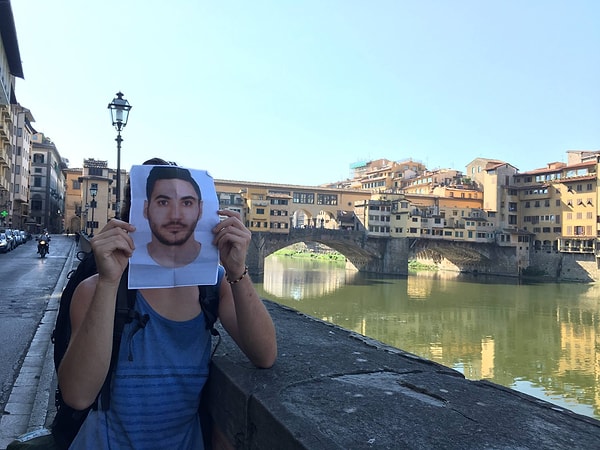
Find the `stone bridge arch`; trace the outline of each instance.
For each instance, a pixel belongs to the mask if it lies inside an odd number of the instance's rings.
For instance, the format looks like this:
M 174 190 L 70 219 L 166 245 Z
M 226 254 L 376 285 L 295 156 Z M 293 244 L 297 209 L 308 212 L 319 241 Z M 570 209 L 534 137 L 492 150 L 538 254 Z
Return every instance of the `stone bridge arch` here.
M 291 229 L 289 234 L 273 233 L 253 233 L 252 240 L 248 253 L 247 260 L 250 272 L 254 275 L 262 275 L 264 271 L 264 259 L 276 251 L 299 242 L 315 242 L 324 244 L 342 254 L 361 272 L 385 273 L 406 275 L 408 268 L 407 256 L 408 252 L 407 239 L 371 238 L 364 231 L 341 230 L 318 228 Z
M 434 264 L 441 269 L 467 272 L 514 276 L 517 270 L 518 263 L 515 249 L 511 247 L 502 247 L 489 243 L 458 242 L 430 239 L 411 239 L 409 258 Z

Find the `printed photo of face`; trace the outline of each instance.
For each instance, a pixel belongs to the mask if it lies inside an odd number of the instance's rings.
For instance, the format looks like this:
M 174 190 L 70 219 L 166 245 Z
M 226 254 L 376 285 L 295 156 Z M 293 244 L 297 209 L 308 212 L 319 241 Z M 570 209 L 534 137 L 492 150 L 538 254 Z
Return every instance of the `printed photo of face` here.
M 217 215 L 218 203 L 213 181 L 207 172 L 175 166 L 158 165 L 154 166 L 134 166 L 130 175 L 132 190 L 132 222 L 137 228 L 133 235 L 135 250 L 130 262 L 130 286 L 135 288 L 198 284 L 204 284 L 196 281 L 199 276 L 204 276 L 204 268 L 211 267 L 209 273 L 212 280 L 212 267 L 217 268 L 218 262 L 218 253 L 212 241 L 212 228 L 219 220 Z
M 152 169 L 148 177 L 146 189 L 147 197 L 144 203 L 144 216 L 148 221 L 152 236 L 152 240 L 148 245 L 148 253 L 159 264 L 173 267 L 188 264 L 197 258 L 202 245 L 194 239 L 194 233 L 202 212 L 202 202 L 200 188 L 187 169 L 174 166 L 157 166 Z

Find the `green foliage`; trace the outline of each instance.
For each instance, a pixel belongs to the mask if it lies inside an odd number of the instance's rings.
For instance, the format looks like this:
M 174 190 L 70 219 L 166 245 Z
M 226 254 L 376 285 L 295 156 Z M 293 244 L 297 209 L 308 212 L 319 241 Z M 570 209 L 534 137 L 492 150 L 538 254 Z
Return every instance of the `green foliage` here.
M 292 246 L 274 252 L 275 255 L 296 258 L 304 258 L 323 261 L 342 262 L 346 262 L 346 257 L 342 254 L 334 251 L 320 252 L 309 251 L 305 248 L 300 248 Z
M 411 271 L 415 272 L 420 271 L 437 271 L 438 269 L 439 268 L 435 265 L 431 264 L 425 264 L 415 260 L 410 260 L 408 263 L 408 270 Z

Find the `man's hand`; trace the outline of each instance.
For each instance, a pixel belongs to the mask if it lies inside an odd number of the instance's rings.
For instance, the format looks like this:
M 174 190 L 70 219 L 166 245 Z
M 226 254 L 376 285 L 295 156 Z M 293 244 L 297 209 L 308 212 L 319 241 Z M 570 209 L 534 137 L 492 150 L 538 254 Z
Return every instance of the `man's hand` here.
M 108 223 L 96 236 L 91 239 L 91 244 L 94 254 L 98 271 L 99 277 L 109 282 L 118 283 L 128 263 L 128 259 L 132 254 L 135 247 L 132 239 L 129 233 L 135 230 L 135 226 L 117 219 L 112 219 Z
M 244 273 L 246 255 L 251 238 L 251 232 L 245 227 L 241 221 L 240 214 L 234 211 L 228 210 L 219 210 L 218 214 L 225 217 L 212 231 L 215 236 L 213 242 L 218 248 L 220 255 L 220 259 L 230 279 L 236 279 Z

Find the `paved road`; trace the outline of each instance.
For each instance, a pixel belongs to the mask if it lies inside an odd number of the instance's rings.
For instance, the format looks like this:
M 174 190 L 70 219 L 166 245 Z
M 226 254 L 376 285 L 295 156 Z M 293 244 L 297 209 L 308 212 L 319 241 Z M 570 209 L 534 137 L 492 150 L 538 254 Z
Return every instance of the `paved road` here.
M 0 297 L 0 414 L 6 415 L 5 408 L 14 383 L 21 369 L 25 356 L 30 349 L 30 345 L 58 282 L 74 245 L 74 240 L 66 236 L 54 235 L 51 242 L 51 252 L 44 260 L 39 257 L 35 240 L 30 241 L 5 254 L 0 254 L 0 281 L 2 285 Z

